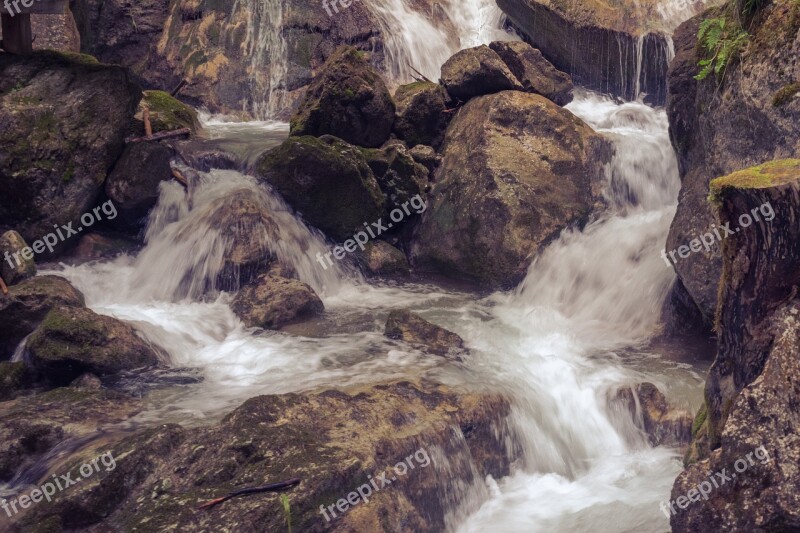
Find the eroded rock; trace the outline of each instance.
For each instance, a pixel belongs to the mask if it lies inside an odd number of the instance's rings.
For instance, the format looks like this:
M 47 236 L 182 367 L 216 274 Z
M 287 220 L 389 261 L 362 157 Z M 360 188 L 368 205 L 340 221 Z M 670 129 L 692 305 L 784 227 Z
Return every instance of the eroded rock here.
M 573 84 L 569 75 L 557 69 L 543 56 L 541 52 L 523 41 L 495 41 L 489 45 L 503 60 L 520 83 L 525 91 L 541 95 L 559 105 L 564 106 L 572 101 Z
M 491 94 L 506 90 L 521 90 L 522 86 L 497 53 L 485 45 L 462 50 L 453 55 L 442 67 L 442 75 L 441 82 L 445 87 L 450 95 L 463 101 L 477 96 Z
M 663 393 L 653 383 L 642 383 L 631 387 L 620 389 L 615 396 L 615 400 L 621 402 L 627 408 L 636 424 L 648 437 L 651 445 L 656 446 L 662 445 L 675 447 L 686 448 L 691 440 L 693 418 L 689 412 L 671 407 Z
M 323 303 L 310 286 L 298 280 L 271 274 L 264 274 L 240 290 L 232 302 L 231 307 L 234 312 L 243 322 L 247 327 L 257 327 L 271 329 L 277 329 L 284 325 L 300 321 L 321 314 L 324 309 Z
M 400 86 L 395 93 L 394 97 L 396 104 L 396 116 L 393 131 L 411 147 L 419 145 L 428 145 L 434 147 L 439 147 L 443 140 L 445 131 L 452 115 L 447 109 L 447 102 L 449 98 L 444 88 L 438 84 L 427 82 L 418 82 Z
M 458 335 L 425 320 L 418 315 L 407 310 L 397 310 L 391 312 L 387 320 L 384 334 L 390 338 L 404 341 L 413 345 L 422 345 L 428 352 L 454 359 L 460 360 L 458 354 L 464 350 L 464 342 Z

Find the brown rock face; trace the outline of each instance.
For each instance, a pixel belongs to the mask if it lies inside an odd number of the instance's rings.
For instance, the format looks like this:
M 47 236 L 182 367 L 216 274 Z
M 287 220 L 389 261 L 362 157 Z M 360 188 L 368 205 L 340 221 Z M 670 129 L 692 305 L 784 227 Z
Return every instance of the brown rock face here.
M 723 273 L 717 317 L 719 348 L 706 385 L 707 417 L 698 419 L 692 460 L 699 461 L 688 466 L 675 482 L 672 494 L 673 500 L 706 480 L 711 472 L 721 472 L 726 468 L 730 479 L 712 491 L 707 501 L 699 501 L 673 515 L 671 521 L 673 531 L 791 531 L 800 528 L 799 506 L 800 478 L 797 468 L 800 456 L 800 301 L 797 297 L 797 287 L 800 283 L 800 228 L 796 222 L 800 206 L 800 160 L 773 162 L 712 181 L 711 188 L 722 224 L 741 225 L 743 215 L 762 218 L 728 237 L 723 246 Z
M 412 262 L 421 269 L 475 282 L 487 288 L 511 287 L 522 279 L 533 256 L 539 248 L 570 224 L 577 222 L 590 213 L 598 198 L 603 176 L 603 167 L 613 153 L 612 146 L 574 115 L 541 96 L 517 91 L 505 91 L 497 94 L 476 98 L 465 105 L 450 124 L 442 150 L 442 158 L 422 221 L 415 232 L 411 250 Z
M 413 344 L 421 345 L 433 354 L 444 356 L 449 356 L 455 359 L 459 359 L 457 353 L 464 350 L 463 341 L 458 335 L 425 320 L 419 316 L 406 310 L 401 311 L 392 311 L 388 317 L 385 329 L 385 335 L 390 338 L 404 341 Z
M 360 264 L 368 275 L 383 277 L 406 276 L 410 275 L 410 266 L 404 253 L 387 242 L 380 240 L 376 240 L 366 244 L 363 252 L 359 250 L 356 251 L 356 256 Z
M 445 87 L 450 95 L 463 101 L 477 96 L 495 93 L 506 90 L 521 90 L 522 86 L 497 53 L 485 45 L 459 51 L 449 59 L 442 67 L 441 82 Z
M 693 78 L 697 73 L 696 35 L 701 17 L 688 20 L 677 29 L 674 36 L 676 56 L 670 67 L 667 109 L 670 125 L 670 136 L 678 156 L 682 182 L 677 212 L 669 233 L 667 249 L 672 250 L 691 241 L 717 223 L 707 199 L 709 182 L 714 178 L 773 159 L 796 157 L 800 152 L 800 99 L 795 98 L 774 106 L 776 94 L 800 80 L 800 68 L 794 60 L 800 53 L 797 21 L 800 13 L 795 1 L 776 0 L 765 5 L 759 12 L 750 31 L 752 35 L 744 52 L 727 71 L 721 87 L 711 76 L 700 83 Z M 708 252 L 693 253 L 674 266 L 678 276 L 709 324 L 713 322 L 717 302 L 717 289 L 722 267 L 720 246 Z
M 442 85 L 426 82 L 418 82 L 399 87 L 394 96 L 396 103 L 396 116 L 393 131 L 412 148 L 420 144 L 427 145 L 437 148 L 441 145 L 447 125 L 450 119 L 450 114 L 446 112 L 448 96 Z
M 274 275 L 264 274 L 239 291 L 231 305 L 232 309 L 248 327 L 258 327 L 272 329 L 277 329 L 284 325 L 299 321 L 322 313 L 324 309 L 323 303 L 310 286 L 300 281 Z
M 564 106 L 572 101 L 573 84 L 569 75 L 556 69 L 550 62 L 546 60 L 540 51 L 521 41 L 496 41 L 489 45 L 501 58 L 520 82 L 525 91 L 541 95 L 559 105 Z
M 615 399 L 622 402 L 629 411 L 637 426 L 648 435 L 650 443 L 654 446 L 662 445 L 685 448 L 691 440 L 692 417 L 687 411 L 671 408 L 662 392 L 653 383 L 642 383 L 629 388 L 619 390 Z
M 654 103 L 663 104 L 665 100 L 668 49 L 666 28 L 657 13 L 658 2 L 651 0 L 641 2 L 626 0 L 611 3 L 607 2 L 576 0 L 559 1 L 549 0 L 498 0 L 498 5 L 509 17 L 512 23 L 534 47 L 540 50 L 555 67 L 569 74 L 575 83 L 628 99 L 633 99 L 641 92 L 647 93 Z M 637 66 L 641 57 L 641 71 Z
M 71 528 L 94 526 L 104 529 L 195 530 L 205 528 L 212 516 L 196 507 L 234 489 L 299 478 L 301 482 L 284 493 L 290 500 L 292 528 L 297 531 L 380 531 L 392 528 L 385 524 L 405 524 L 411 530 L 427 533 L 445 530 L 445 501 L 465 502 L 469 487 L 482 483 L 487 474 L 497 478 L 508 474 L 518 451 L 503 421 L 510 411 L 509 403 L 497 395 L 458 393 L 440 385 L 398 382 L 344 392 L 331 390 L 316 394 L 253 397 L 213 427 L 186 429 L 172 424 L 141 432 L 114 445 L 111 450 L 117 468 L 83 480 L 81 484 L 59 493 L 51 504 L 36 506 L 21 522 L 24 527 L 54 519 Z M 263 493 L 253 497 L 234 498 L 208 511 L 213 514 L 213 527 L 239 531 L 283 531 L 286 527 L 286 516 L 278 494 Z M 340 500 L 347 504 L 344 513 L 335 506 Z M 367 491 L 373 478 L 379 490 Z

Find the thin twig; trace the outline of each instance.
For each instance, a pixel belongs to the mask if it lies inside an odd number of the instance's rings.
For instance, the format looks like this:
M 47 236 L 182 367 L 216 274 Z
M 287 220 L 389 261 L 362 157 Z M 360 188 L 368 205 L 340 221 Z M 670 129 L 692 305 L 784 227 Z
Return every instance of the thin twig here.
M 289 480 L 277 483 L 270 484 L 258 487 L 247 488 L 232 492 L 223 497 L 212 500 L 199 506 L 198 509 L 208 509 L 224 502 L 234 497 L 258 493 L 269 492 L 277 492 L 287 488 L 293 487 L 301 482 L 301 478 L 294 478 Z

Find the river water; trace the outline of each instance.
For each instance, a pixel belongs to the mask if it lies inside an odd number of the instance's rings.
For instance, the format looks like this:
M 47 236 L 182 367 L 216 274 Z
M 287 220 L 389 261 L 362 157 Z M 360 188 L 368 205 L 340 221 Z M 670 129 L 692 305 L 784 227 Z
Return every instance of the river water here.
M 606 194 L 610 207 L 581 230 L 569 228 L 532 263 L 525 279 L 516 290 L 484 296 L 435 285 L 368 282 L 346 262 L 324 271 L 315 261 L 316 253 L 330 246 L 319 232 L 309 228 L 277 197 L 242 171 L 217 169 L 203 174 L 190 202 L 177 183 L 162 183 L 161 197 L 149 220 L 146 246 L 137 255 L 52 269 L 82 290 L 91 309 L 129 322 L 166 351 L 173 368 L 200 369 L 202 382 L 154 391 L 147 398 L 148 410 L 135 420 L 140 424 L 174 421 L 186 424 L 208 424 L 254 395 L 307 391 L 423 375 L 453 386 L 504 393 L 513 404 L 509 424 L 523 451 L 522 459 L 508 478 L 484 480 L 471 489 L 470 498 L 449 510 L 448 529 L 461 532 L 602 531 L 662 532 L 670 527 L 659 508 L 681 466 L 677 450 L 650 447 L 641 433 L 615 409 L 609 399 L 618 388 L 647 380 L 657 384 L 675 402 L 693 411 L 700 405 L 704 364 L 680 362 L 649 347 L 648 340 L 658 331 L 660 310 L 675 276 L 660 256 L 675 209 L 679 184 L 677 163 L 668 139 L 666 113 L 638 102 L 622 103 L 580 89 L 569 109 L 616 144 L 617 154 L 609 167 Z M 219 199 L 243 189 L 274 213 L 280 225 L 279 240 L 270 244 L 321 296 L 327 308 L 324 317 L 285 332 L 247 330 L 229 309 L 230 294 L 207 294 L 203 289 L 221 267 L 227 244 L 210 222 Z M 462 26 L 455 39 L 424 18 L 403 17 L 405 3 L 383 0 L 375 2 L 395 40 L 389 44 L 389 73 L 399 80 L 408 75 L 403 66 L 409 58 L 432 78 L 443 61 L 459 47 L 490 41 L 501 35 L 499 10 L 486 0 L 447 4 L 449 18 Z M 471 351 L 462 364 L 449 363 L 386 339 L 381 333 L 389 311 L 403 307 L 459 334 Z M 278 122 L 231 123 L 204 116 L 211 142 L 245 154 L 243 160 L 287 137 L 288 125 Z M 417 29 L 427 38 L 423 45 L 408 36 Z

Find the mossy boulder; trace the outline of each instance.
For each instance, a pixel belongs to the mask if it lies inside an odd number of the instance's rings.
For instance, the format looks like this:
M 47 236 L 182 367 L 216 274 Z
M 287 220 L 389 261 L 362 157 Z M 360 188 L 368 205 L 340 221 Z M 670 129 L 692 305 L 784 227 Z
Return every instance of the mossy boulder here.
M 67 385 L 83 373 L 90 372 L 103 379 L 124 371 L 154 366 L 159 363 L 159 357 L 151 345 L 137 334 L 131 326 L 111 317 L 99 315 L 88 309 L 62 306 L 51 310 L 28 341 L 27 348 L 31 367 L 44 379 L 53 384 L 62 386 Z
M 605 179 L 604 167 L 613 155 L 613 146 L 574 115 L 541 96 L 517 91 L 506 91 L 476 98 L 467 103 L 450 124 L 442 150 L 442 160 L 421 221 L 416 227 L 411 244 L 411 262 L 418 271 L 428 271 L 472 282 L 489 289 L 513 287 L 521 281 L 536 253 L 570 224 L 580 223 L 601 204 L 600 192 Z
M 396 104 L 396 116 L 393 130 L 396 135 L 411 147 L 422 144 L 431 146 L 435 148 L 440 146 L 443 140 L 445 131 L 452 115 L 448 112 L 447 105 L 449 98 L 444 88 L 439 84 L 428 82 L 417 82 L 400 86 L 395 93 L 394 97 Z
M 282 326 L 313 317 L 322 313 L 324 309 L 323 303 L 311 287 L 301 281 L 271 274 L 263 274 L 239 291 L 231 304 L 231 308 L 246 326 L 270 329 L 277 329 Z
M 747 168 L 710 181 L 710 191 L 712 199 L 718 200 L 723 198 L 728 193 L 736 193 L 741 190 L 752 189 L 763 189 L 780 186 L 800 179 L 800 159 L 781 159 L 767 162 L 763 164 Z
M 23 362 L 0 362 L 0 402 L 12 399 L 20 392 L 27 388 L 32 381 L 32 377 Z
M 379 74 L 368 62 L 364 53 L 345 45 L 334 52 L 309 86 L 296 114 L 291 118 L 291 135 L 300 136 L 310 135 L 317 136 L 328 134 L 336 136 L 350 143 L 367 147 L 377 147 L 383 144 L 389 137 L 394 119 L 395 106 L 387 87 Z
M 425 196 L 429 188 L 429 172 L 426 167 L 416 162 L 403 144 L 388 144 L 382 149 L 362 149 L 365 158 L 387 200 L 387 208 L 392 209 L 401 205 L 417 195 Z
M 559 105 L 564 106 L 572 101 L 573 84 L 569 75 L 557 69 L 544 57 L 540 51 L 523 41 L 495 41 L 489 45 L 501 58 L 520 82 L 525 91 L 541 95 Z
M 73 222 L 75 228 L 81 226 L 79 218 L 94 207 L 108 173 L 122 152 L 125 138 L 141 95 L 140 89 L 131 81 L 128 71 L 121 67 L 76 61 L 56 52 L 37 52 L 30 56 L 0 55 L 0 226 L 14 227 L 29 243 L 39 239 L 63 225 Z M 75 242 L 67 240 L 57 243 L 56 254 Z M 44 256 L 52 255 L 45 249 Z
M 197 113 L 195 109 L 181 102 L 164 91 L 154 90 L 143 91 L 143 97 L 139 108 L 147 107 L 150 112 L 150 119 L 153 132 L 169 131 L 188 127 L 195 135 L 201 128 Z
M 105 188 L 106 195 L 112 200 L 118 212 L 118 216 L 108 222 L 115 228 L 137 234 L 146 223 L 148 214 L 157 202 L 160 192 L 159 186 L 161 182 L 172 179 L 170 161 L 175 153 L 165 144 L 154 142 L 141 142 L 128 145 L 106 181 Z
M 429 322 L 418 315 L 407 310 L 397 310 L 391 312 L 386 322 L 384 335 L 392 339 L 401 340 L 410 344 L 422 346 L 424 350 L 428 351 L 434 354 L 458 360 L 459 354 L 464 351 L 464 344 L 462 339 L 456 334 Z
M 23 237 L 14 230 L 6 232 L 0 236 L 0 275 L 7 285 L 13 285 L 36 275 L 36 267 L 33 257 L 25 258 L 20 251 L 28 247 Z
M 12 356 L 19 343 L 28 335 L 34 331 L 51 309 L 57 306 L 67 306 L 84 307 L 84 296 L 65 279 L 57 276 L 38 276 L 24 281 L 11 287 L 8 296 L 0 295 L 0 314 L 3 318 L 0 322 L 0 360 L 8 359 Z
M 293 208 L 299 211 L 307 221 L 335 239 L 344 240 L 350 237 L 365 224 L 377 220 L 381 216 L 385 198 L 374 175 L 360 150 L 333 136 L 305 137 L 291 137 L 280 146 L 265 153 L 258 161 L 256 167 L 259 176 L 278 191 Z
M 354 253 L 358 262 L 366 273 L 371 276 L 384 277 L 409 276 L 411 270 L 407 259 L 405 255 L 401 250 L 382 240 L 375 240 L 366 244 L 363 251 L 358 250 Z
M 466 101 L 477 96 L 491 94 L 506 90 L 522 90 L 522 86 L 497 53 L 484 44 L 477 47 L 461 50 L 451 57 L 442 67 L 441 82 L 446 88 L 448 93 L 459 100 Z

